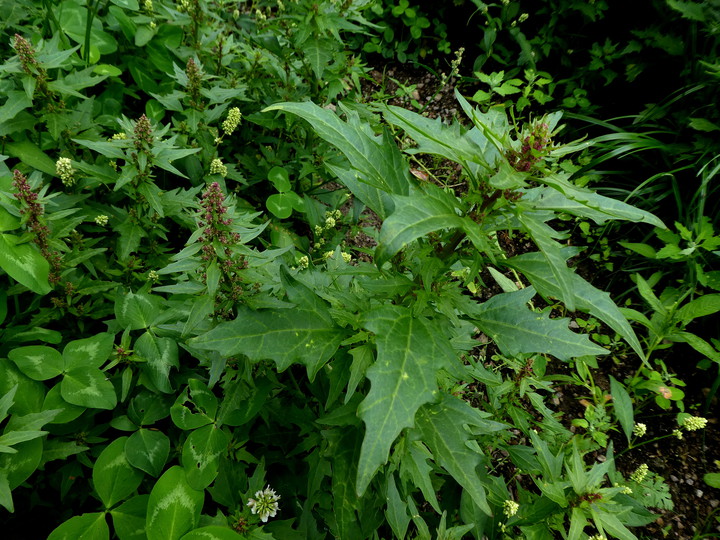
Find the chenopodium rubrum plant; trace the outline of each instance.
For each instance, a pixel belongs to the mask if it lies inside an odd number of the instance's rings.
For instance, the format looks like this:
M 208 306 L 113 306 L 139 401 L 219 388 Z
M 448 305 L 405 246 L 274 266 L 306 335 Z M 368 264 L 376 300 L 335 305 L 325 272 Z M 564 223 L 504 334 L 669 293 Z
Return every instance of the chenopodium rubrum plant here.
M 665 226 L 655 216 L 573 184 L 558 162 L 573 146 L 556 146 L 552 140 L 561 114 L 548 115 L 515 135 L 503 109 L 481 112 L 456 95 L 474 126 L 448 125 L 396 107 L 377 106 L 385 120 L 415 142 L 408 154 L 432 154 L 461 164 L 465 186 L 461 196 L 433 181 L 412 180 L 407 162 L 386 127 L 377 136 L 355 109 L 339 106 L 346 119 L 311 103 L 280 103 L 265 110 L 292 113 L 308 122 L 316 134 L 341 152 L 325 163 L 356 200 L 382 220 L 372 264 L 331 256 L 324 267 L 279 268 L 285 305 L 240 310 L 237 317 L 189 340 L 189 350 L 231 356 L 242 355 L 253 363 L 271 358 L 281 371 L 297 363 L 305 367 L 320 407 L 319 454 L 308 460 L 310 478 L 332 468 L 332 502 L 308 491 L 303 520 L 318 519 L 332 511 L 331 532 L 338 538 L 368 538 L 383 521 L 375 509 L 383 504 L 389 525 L 397 537 L 407 537 L 411 521 L 418 537 L 429 537 L 427 520 L 436 523 L 450 500 L 463 507 L 452 533 L 499 538 L 500 525 L 548 536 L 554 531 L 568 532 L 578 495 L 572 481 L 560 480 L 552 493 L 522 490 L 521 511 L 506 502 L 513 499 L 503 478 L 492 475 L 493 455 L 499 440 L 513 441 L 511 459 L 517 468 L 544 469 L 532 456 L 544 452 L 540 443 L 525 447 L 509 430 L 509 425 L 451 393 L 445 380 L 479 381 L 462 359 L 470 356 L 480 332 L 493 341 L 504 356 L 547 354 L 562 361 L 609 352 L 568 328 L 568 319 L 550 319 L 548 311 L 533 308 L 535 294 L 562 301 L 569 311 L 582 310 L 601 320 L 623 337 L 643 362 L 643 352 L 635 333 L 609 296 L 578 276 L 566 262 L 580 250 L 560 243 L 567 236 L 550 225 L 560 214 L 572 214 L 601 223 L 614 218 Z M 626 526 L 646 519 L 614 499 L 622 490 L 603 491 L 603 514 L 586 513 L 600 529 L 633 539 Z M 531 285 L 499 294 L 483 302 L 465 287 L 487 267 L 504 283 L 503 273 L 524 277 Z M 531 419 L 523 429 L 526 439 L 535 428 L 542 444 L 551 445 L 560 464 L 572 457 L 567 443 L 572 434 L 564 428 L 553 430 Z M 525 235 L 538 250 L 510 257 L 498 240 L 503 234 Z M 603 483 L 604 468 L 590 471 L 593 488 Z M 570 538 L 585 538 L 576 525 L 570 525 Z M 330 409 L 342 392 L 346 388 L 344 405 Z M 417 511 L 426 501 L 435 512 Z M 434 490 L 441 484 L 443 505 Z M 444 530 L 446 515 L 439 520 Z

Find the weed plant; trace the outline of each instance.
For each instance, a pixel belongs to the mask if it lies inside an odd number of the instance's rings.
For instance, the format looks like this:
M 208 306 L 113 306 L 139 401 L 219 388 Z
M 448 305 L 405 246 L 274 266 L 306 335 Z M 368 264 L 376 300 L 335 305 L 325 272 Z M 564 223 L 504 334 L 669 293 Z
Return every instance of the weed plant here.
M 354 98 L 366 68 L 344 48 L 346 39 L 375 30 L 363 15 L 370 2 L 295 1 L 264 3 L 114 0 L 107 4 L 66 0 L 60 3 L 17 2 L 3 23 L 14 37 L 3 45 L 0 180 L 0 500 L 4 530 L 23 537 L 172 540 L 202 538 L 501 538 L 635 539 L 631 529 L 656 519 L 649 509 L 671 507 L 664 481 L 645 467 L 626 478 L 618 471 L 607 433 L 619 429 L 630 443 L 637 436 L 632 395 L 618 380 L 611 383 L 612 408 L 598 394 L 582 419 L 563 419 L 550 405 L 557 379 L 547 373 L 547 364 L 571 361 L 587 386 L 597 357 L 610 352 L 550 313 L 553 305 L 590 315 L 614 330 L 641 367 L 649 353 L 611 297 L 582 279 L 566 262 L 583 248 L 569 243 L 561 215 L 601 224 L 617 219 L 667 229 L 655 215 L 571 182 L 571 153 L 577 146 L 560 142 L 560 112 L 516 126 L 504 107 L 477 108 L 456 94 L 467 121 L 447 124 L 386 104 L 359 105 Z M 462 189 L 455 191 L 429 174 L 412 176 L 407 156 L 432 155 L 460 166 Z M 527 238 L 534 250 L 513 255 L 500 240 L 511 236 Z M 703 419 L 678 415 L 679 429 L 698 429 Z

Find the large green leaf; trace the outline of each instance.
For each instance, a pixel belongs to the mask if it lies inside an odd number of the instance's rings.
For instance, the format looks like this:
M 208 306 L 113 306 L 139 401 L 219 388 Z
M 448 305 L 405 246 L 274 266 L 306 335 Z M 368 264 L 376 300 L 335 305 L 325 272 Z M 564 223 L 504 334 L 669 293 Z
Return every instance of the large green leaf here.
M 145 532 L 146 514 L 149 495 L 139 495 L 132 498 L 110 511 L 115 532 L 119 540 L 147 540 Z
M 147 331 L 137 339 L 134 346 L 136 351 L 146 362 L 142 368 L 152 382 L 162 392 L 169 393 L 173 391 L 169 378 L 171 368 L 179 368 L 179 353 L 176 340 L 166 337 L 156 337 L 151 332 Z
M 600 195 L 586 188 L 579 187 L 567 180 L 570 175 L 566 173 L 558 173 L 545 176 L 542 181 L 561 193 L 568 199 L 591 210 L 586 210 L 563 203 L 555 209 L 579 215 L 586 215 L 598 223 L 602 223 L 609 219 L 616 219 L 647 223 L 665 229 L 667 228 L 661 220 L 652 214 L 623 202 Z M 550 202 L 558 198 L 550 196 Z M 551 205 L 546 207 L 555 208 Z
M 37 438 L 18 443 L 14 448 L 17 452 L 13 453 L 0 453 L 0 471 L 6 475 L 10 489 L 12 490 L 16 488 L 31 476 L 34 471 L 36 470 L 42 459 L 43 443 L 40 438 Z
M 375 136 L 369 126 L 360 121 L 356 112 L 346 111 L 348 122 L 344 122 L 332 111 L 322 108 L 310 102 L 302 103 L 281 103 L 268 107 L 264 111 L 279 110 L 295 114 L 309 122 L 320 137 L 338 148 L 348 159 L 354 170 L 354 174 L 358 177 L 358 182 L 348 186 L 359 199 L 377 213 L 382 218 L 388 217 L 387 208 L 383 205 L 377 205 L 379 201 L 387 202 L 378 191 L 400 195 L 407 195 L 410 183 L 407 164 L 388 133 L 384 131 L 382 136 Z M 344 175 L 339 180 L 347 180 L 348 176 Z
M 113 384 L 108 380 L 103 372 L 95 368 L 78 367 L 66 372 L 61 383 L 61 394 L 63 399 L 69 403 L 83 407 L 111 410 L 117 405 L 117 398 Z
M 125 451 L 127 460 L 132 466 L 144 471 L 154 477 L 158 477 L 162 471 L 169 455 L 170 449 L 170 442 L 168 437 L 160 431 L 141 428 L 130 436 L 125 443 Z
M 634 331 L 615 303 L 611 299 L 609 293 L 597 289 L 577 274 L 573 273 L 569 276 L 569 288 L 573 295 L 576 308 L 598 318 L 622 336 L 638 355 L 644 359 L 644 353 L 641 345 Z M 507 265 L 523 273 L 540 294 L 546 297 L 560 298 L 562 292 L 555 277 L 550 271 L 547 260 L 541 253 L 535 252 L 519 255 L 505 261 Z
M 115 315 L 120 325 L 131 330 L 148 328 L 162 311 L 162 299 L 158 296 L 149 294 L 145 292 L 134 293 L 131 290 L 117 299 L 115 305 Z
M 125 448 L 127 437 L 119 437 L 107 446 L 98 457 L 92 470 L 93 484 L 105 507 L 109 508 L 125 498 L 136 490 L 142 481 L 143 473 L 131 466 L 127 459 Z
M 84 367 L 100 368 L 109 357 L 113 350 L 114 339 L 114 335 L 110 333 L 100 333 L 88 338 L 72 341 L 67 344 L 63 351 L 63 358 L 66 369 L 70 369 Z
M 358 525 L 358 512 L 361 500 L 357 496 L 355 483 L 360 442 L 359 432 L 355 429 L 346 429 L 340 434 L 333 432 L 329 435 L 332 460 L 332 480 L 333 510 L 337 527 L 335 537 L 351 540 L 361 540 L 365 539 Z
M 315 374 L 334 354 L 345 334 L 334 323 L 326 308 L 299 306 L 293 309 L 281 309 L 254 311 L 247 308 L 241 308 L 235 320 L 220 324 L 209 332 L 188 341 L 192 346 L 202 349 L 216 350 L 225 357 L 241 353 L 253 360 L 273 359 L 281 372 L 294 363 L 300 363 L 306 366 L 310 378 L 314 379 Z
M 15 280 L 37 294 L 44 295 L 51 291 L 51 287 L 48 281 L 49 265 L 47 261 L 32 244 L 18 244 L 18 237 L 10 234 L 0 234 L 0 268 Z
M 568 329 L 568 318 L 550 319 L 548 313 L 531 311 L 526 304 L 536 295 L 533 286 L 514 292 L 498 294 L 482 304 L 477 305 L 470 315 L 476 325 L 489 337 L 495 341 L 503 353 L 512 356 L 522 353 L 548 353 L 562 360 L 568 360 L 574 357 L 589 355 L 608 354 L 605 349 L 592 343 L 586 336 L 577 334 Z
M 106 519 L 105 514 L 101 512 L 95 513 L 87 513 L 77 516 L 71 518 L 52 531 L 47 540 L 109 540 L 110 534 Z
M 482 474 L 478 469 L 483 457 L 478 451 L 470 446 L 471 435 L 463 426 L 468 425 L 477 426 L 486 433 L 496 432 L 505 428 L 503 424 L 486 420 L 480 412 L 461 400 L 444 393 L 441 402 L 424 406 L 417 413 L 417 428 L 422 434 L 422 439 L 430 448 L 434 455 L 436 463 L 443 467 L 470 495 L 479 508 L 491 516 L 491 511 L 486 499 L 485 489 L 481 480 Z
M 151 492 L 147 507 L 146 528 L 147 540 L 177 540 L 197 526 L 204 501 L 204 491 L 198 491 L 189 486 L 185 477 L 185 472 L 180 466 L 175 466 L 166 471 L 163 475 L 155 484 Z
M 0 108 L 0 125 L 13 119 L 18 113 L 32 105 L 32 101 L 25 91 L 10 91 L 6 93 L 7 99 L 4 104 Z
M 375 252 L 375 261 L 379 267 L 410 242 L 431 232 L 442 229 L 463 227 L 464 222 L 455 209 L 455 196 L 431 184 L 427 184 L 422 191 L 415 192 L 410 196 L 393 196 L 396 210 L 384 221 L 380 235 L 380 242 Z
M 193 530 L 184 535 L 181 540 L 245 540 L 248 536 L 242 536 L 230 528 L 214 525 L 210 525 Z
M 376 334 L 377 350 L 377 360 L 367 371 L 367 377 L 372 383 L 370 391 L 358 408 L 358 414 L 366 424 L 366 431 L 361 450 L 358 467 L 357 494 L 362 495 L 379 467 L 386 462 L 393 442 L 404 428 L 413 426 L 415 414 L 419 407 L 435 398 L 438 392 L 436 378 L 437 371 L 450 365 L 455 356 L 448 340 L 443 338 L 445 334 L 433 321 L 415 315 L 409 309 L 399 306 L 387 306 L 366 313 L 363 326 Z
M 19 159 L 28 166 L 43 172 L 53 177 L 57 174 L 55 168 L 55 162 L 36 145 L 29 141 L 21 141 L 19 142 L 7 142 L 4 146 L 4 152 Z
M 16 348 L 12 350 L 8 353 L 8 357 L 13 361 L 24 374 L 34 380 L 41 381 L 53 378 L 62 373 L 64 366 L 62 355 L 56 349 L 45 346 L 28 346 Z
M 227 448 L 229 438 L 227 434 L 217 428 L 213 423 L 193 431 L 188 437 L 183 445 L 182 458 L 182 464 L 185 469 L 188 484 L 195 489 L 202 490 L 209 486 L 215 479 L 218 473 L 220 458 Z

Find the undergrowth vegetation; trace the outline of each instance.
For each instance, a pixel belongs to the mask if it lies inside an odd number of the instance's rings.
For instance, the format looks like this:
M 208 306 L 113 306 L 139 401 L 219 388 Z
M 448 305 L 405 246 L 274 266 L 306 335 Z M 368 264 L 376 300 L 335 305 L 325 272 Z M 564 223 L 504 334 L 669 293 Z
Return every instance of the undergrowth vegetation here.
M 672 509 L 667 483 L 645 465 L 628 475 L 618 471 L 614 439 L 627 451 L 643 446 L 646 425 L 634 418 L 652 406 L 675 416 L 675 437 L 704 428 L 719 376 L 702 410 L 684 402 L 683 383 L 656 353 L 676 343 L 686 343 L 714 376 L 720 364 L 720 342 L 693 333 L 691 324 L 720 310 L 717 222 L 703 206 L 719 169 L 700 137 L 682 150 L 702 180 L 688 219 L 664 220 L 632 198 L 603 190 L 599 164 L 634 150 L 607 145 L 651 140 L 643 134 L 585 140 L 565 136 L 562 111 L 548 109 L 556 83 L 543 71 L 481 73 L 482 64 L 507 50 L 485 36 L 486 58 L 474 66 L 482 88 L 455 94 L 461 116 L 443 120 L 367 98 L 361 88 L 370 69 L 365 52 L 407 57 L 412 44 L 392 51 L 394 17 L 418 40 L 433 18 L 408 2 L 279 0 L 263 2 L 135 0 L 4 1 L 0 68 L 0 524 L 12 538 L 156 540 L 341 538 L 636 539 L 632 530 L 656 520 L 652 509 Z M 606 231 L 623 231 L 632 224 L 644 237 L 626 239 L 622 247 L 644 257 L 632 277 L 638 294 L 618 301 L 576 272 L 577 260 L 594 255 L 597 265 L 612 264 L 611 249 L 589 251 L 583 241 L 599 247 Z M 485 7 L 484 17 L 525 47 L 513 1 Z M 586 393 L 584 414 L 572 419 L 554 409 L 555 390 L 564 383 Z M 608 355 L 632 365 L 632 377 L 596 385 L 598 359 Z M 709 116 L 695 116 L 691 127 L 706 134 L 718 128 Z M 669 3 L 695 20 L 702 15 L 682 2 Z M 459 54 L 442 80 L 446 83 L 460 71 Z M 451 51 L 442 32 L 433 53 Z M 456 170 L 452 183 L 437 171 Z

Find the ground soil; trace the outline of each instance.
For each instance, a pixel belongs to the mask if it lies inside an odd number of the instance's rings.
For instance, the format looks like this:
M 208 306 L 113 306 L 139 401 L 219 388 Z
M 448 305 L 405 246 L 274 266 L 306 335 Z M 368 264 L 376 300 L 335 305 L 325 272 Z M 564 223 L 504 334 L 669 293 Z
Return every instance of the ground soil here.
M 627 477 L 644 462 L 654 472 L 662 476 L 668 484 L 674 505 L 673 510 L 652 509 L 658 515 L 654 523 L 632 530 L 641 539 L 679 539 L 720 538 L 720 490 L 708 486 L 703 480 L 705 473 L 720 472 L 720 427 L 718 420 L 719 405 L 715 399 L 706 415 L 709 421 L 705 430 L 684 433 L 683 440 L 670 436 L 635 448 L 621 455 L 616 461 L 616 468 Z M 458 115 L 460 109 L 454 96 L 455 78 L 442 87 L 438 78 L 426 70 L 406 65 L 388 65 L 371 71 L 362 93 L 368 101 L 382 99 L 390 104 L 405 107 L 433 118 L 438 117 L 448 120 Z M 697 357 L 676 347 L 666 350 L 663 359 L 669 370 L 686 383 L 684 404 L 687 411 L 697 415 L 704 404 L 715 374 L 713 370 L 703 371 L 696 368 Z M 651 403 L 636 417 L 636 422 L 646 423 L 648 431 L 643 440 L 647 441 L 670 434 L 677 428 L 677 408 L 667 411 Z M 609 375 L 621 382 L 633 376 L 640 360 L 610 355 L 599 362 L 599 369 L 593 373 L 597 385 L 609 392 Z M 583 402 L 587 392 L 582 387 L 565 385 L 558 387 L 554 401 L 556 410 L 563 414 L 563 422 L 568 426 L 573 418 L 582 418 L 585 406 Z M 590 265 L 582 269 L 583 276 L 600 289 L 607 290 L 610 282 L 615 289 L 626 287 L 627 281 L 612 278 L 601 269 Z M 618 431 L 610 434 L 617 455 L 627 448 L 625 436 Z M 570 368 L 565 364 L 557 363 L 553 369 L 558 373 L 567 373 Z M 526 251 L 527 245 L 511 245 L 508 249 Z M 463 95 L 472 95 L 474 88 L 462 87 Z

